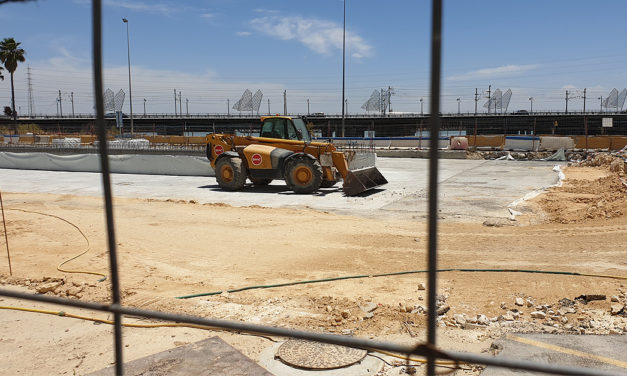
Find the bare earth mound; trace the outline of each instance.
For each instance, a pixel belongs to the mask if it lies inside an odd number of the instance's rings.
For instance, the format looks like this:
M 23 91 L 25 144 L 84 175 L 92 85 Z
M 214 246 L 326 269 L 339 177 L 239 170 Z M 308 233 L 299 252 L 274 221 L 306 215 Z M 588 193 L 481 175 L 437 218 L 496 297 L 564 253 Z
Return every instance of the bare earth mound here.
M 241 287 L 345 276 L 424 270 L 426 266 L 426 224 L 415 220 L 363 218 L 305 209 L 275 209 L 258 206 L 238 208 L 223 204 L 201 204 L 176 200 L 115 199 L 115 214 L 124 305 L 319 331 L 409 342 L 424 341 L 426 294 L 421 284 L 426 281 L 423 273 L 383 277 L 371 277 L 222 294 L 181 300 L 177 296 L 226 290 Z M 548 215 L 549 223 L 525 226 L 487 227 L 477 223 L 441 223 L 439 243 L 439 268 L 477 269 L 473 272 L 443 272 L 439 275 L 441 343 L 444 348 L 479 352 L 488 348 L 492 340 L 506 332 L 538 332 L 596 334 L 617 334 L 627 331 L 627 320 L 619 308 L 627 302 L 625 279 L 553 274 L 485 271 L 495 269 L 571 272 L 627 277 L 627 224 L 626 189 L 619 175 L 599 167 L 569 167 L 564 185 L 538 197 L 536 204 Z M 98 302 L 108 302 L 108 281 L 98 282 L 99 276 L 57 271 L 58 264 L 86 250 L 87 243 L 77 230 L 58 216 L 79 227 L 89 241 L 89 252 L 66 264 L 63 269 L 108 273 L 108 263 L 101 198 L 37 194 L 3 193 L 14 276 L 9 277 L 7 264 L 2 260 L 0 282 L 5 287 Z M 0 360 L 7 374 L 85 374 L 111 364 L 111 327 L 66 318 L 0 310 Z M 124 329 L 127 361 L 213 335 L 196 329 Z M 221 333 L 222 338 L 256 360 L 269 343 L 265 339 Z M 0 304 L 62 310 L 102 318 L 108 315 L 4 299 Z M 586 296 L 601 295 L 603 300 L 586 300 Z M 460 374 L 478 374 L 478 370 L 468 370 Z

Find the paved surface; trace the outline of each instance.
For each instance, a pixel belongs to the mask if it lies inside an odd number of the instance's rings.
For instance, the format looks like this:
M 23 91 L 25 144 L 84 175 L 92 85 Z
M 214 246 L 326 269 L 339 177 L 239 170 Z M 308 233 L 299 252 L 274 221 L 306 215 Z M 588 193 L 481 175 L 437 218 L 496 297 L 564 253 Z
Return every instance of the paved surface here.
M 627 337 L 623 335 L 604 336 L 590 335 L 519 334 L 496 342 L 504 349 L 496 356 L 505 358 L 526 360 L 554 365 L 563 365 L 576 368 L 592 368 L 620 375 L 627 374 Z M 516 371 L 503 368 L 489 367 L 480 375 L 484 376 L 505 375 L 545 375 L 540 373 Z
M 273 375 L 218 337 L 213 337 L 205 340 L 165 351 L 129 362 L 124 365 L 125 375 L 161 375 L 176 376 L 199 375 L 252 376 L 271 376 Z M 115 366 L 111 366 L 102 370 L 90 374 L 90 376 L 106 376 L 115 374 Z
M 390 183 L 356 197 L 345 197 L 341 191 L 341 185 L 309 195 L 298 195 L 288 190 L 283 181 L 276 181 L 266 187 L 247 186 L 240 192 L 221 191 L 214 178 L 206 177 L 117 174 L 112 174 L 113 194 L 118 197 L 173 199 L 194 200 L 200 203 L 225 203 L 235 206 L 260 205 L 270 207 L 308 207 L 342 213 L 369 216 L 407 216 L 421 218 L 425 216 L 427 206 L 428 160 L 407 158 L 378 158 L 377 166 Z M 441 160 L 439 177 L 440 201 L 440 215 L 448 219 L 471 217 L 509 217 L 506 205 L 530 192 L 547 187 L 557 182 L 559 176 L 552 169 L 556 162 L 520 161 Z M 47 193 L 98 196 L 102 194 L 100 174 L 96 173 L 42 171 L 0 169 L 0 188 L 5 192 Z

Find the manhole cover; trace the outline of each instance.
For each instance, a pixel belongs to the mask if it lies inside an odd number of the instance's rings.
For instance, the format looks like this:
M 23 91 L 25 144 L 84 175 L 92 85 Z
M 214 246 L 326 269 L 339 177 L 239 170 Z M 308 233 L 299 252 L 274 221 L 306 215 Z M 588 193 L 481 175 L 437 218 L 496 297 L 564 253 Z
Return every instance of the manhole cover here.
M 335 345 L 299 340 L 289 340 L 280 346 L 275 356 L 288 365 L 299 368 L 310 369 L 334 369 L 349 366 L 362 360 L 367 354 L 367 350 L 356 349 Z

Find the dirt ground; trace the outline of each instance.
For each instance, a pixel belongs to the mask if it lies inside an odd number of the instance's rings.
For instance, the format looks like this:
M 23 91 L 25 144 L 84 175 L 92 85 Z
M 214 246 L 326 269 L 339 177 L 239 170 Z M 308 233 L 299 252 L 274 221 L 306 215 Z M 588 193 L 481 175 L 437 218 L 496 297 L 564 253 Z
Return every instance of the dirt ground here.
M 123 303 L 135 307 L 318 331 L 414 343 L 424 340 L 426 293 L 422 288 L 427 276 L 421 272 L 399 276 L 371 277 L 181 299 L 175 297 L 244 287 L 343 276 L 426 270 L 426 223 L 404 218 L 383 219 L 348 216 L 306 209 L 278 209 L 259 206 L 237 208 L 222 204 L 198 204 L 194 202 L 118 199 L 114 203 Z M 627 277 L 627 184 L 624 176 L 601 167 L 567 167 L 565 184 L 521 205 L 518 220 L 490 226 L 480 223 L 441 222 L 439 228 L 439 268 L 542 270 Z M 612 305 L 627 303 L 627 280 L 586 276 L 509 272 L 469 272 L 449 271 L 440 273 L 438 289 L 441 294 L 440 345 L 447 349 L 479 352 L 488 350 L 493 339 L 507 332 L 555 332 L 617 334 L 627 331 L 627 317 L 611 313 Z M 108 273 L 108 260 L 101 198 L 3 192 L 13 276 L 9 276 L 6 255 L 0 263 L 0 283 L 6 288 L 35 291 L 89 301 L 108 302 L 109 281 L 98 282 L 99 275 L 61 272 L 56 266 L 88 249 L 87 253 L 63 265 L 63 269 Z M 111 327 L 64 317 L 0 310 L 0 361 L 8 374 L 85 374 L 108 366 L 113 361 Z M 214 333 L 185 328 L 131 329 L 124 329 L 127 361 L 210 336 Z M 254 360 L 271 344 L 267 339 L 220 332 L 220 336 Z M 3 298 L 0 305 L 57 310 L 103 319 L 108 315 Z M 605 294 L 603 301 L 576 300 L 580 295 Z M 544 312 L 545 318 L 532 317 L 531 312 Z M 477 374 L 477 368 L 459 374 Z M 523 298 L 523 305 L 516 305 L 516 298 Z M 129 322 L 148 322 L 130 317 Z M 0 248 L 5 253 L 4 238 Z

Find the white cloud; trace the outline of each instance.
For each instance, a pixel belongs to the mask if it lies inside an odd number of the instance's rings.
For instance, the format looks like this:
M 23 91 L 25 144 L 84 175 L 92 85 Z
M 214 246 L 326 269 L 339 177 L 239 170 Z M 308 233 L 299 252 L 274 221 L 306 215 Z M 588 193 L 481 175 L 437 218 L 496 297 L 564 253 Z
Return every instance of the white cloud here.
M 199 15 L 201 17 L 208 20 L 213 20 L 216 16 L 215 14 L 211 13 L 203 13 Z
M 122 8 L 127 9 L 133 11 L 155 13 L 160 13 L 166 15 L 168 15 L 176 11 L 176 8 L 163 4 L 157 3 L 145 3 L 137 1 L 125 0 L 104 0 L 104 5 L 112 7 Z
M 241 32 L 236 32 L 236 35 L 239 36 L 244 37 L 249 36 L 253 33 L 246 31 L 239 31 Z
M 486 68 L 468 72 L 460 75 L 456 75 L 447 77 L 447 81 L 464 81 L 486 79 L 501 77 L 516 76 L 539 67 L 537 64 L 530 64 L 528 65 L 508 65 L 492 68 Z
M 283 40 L 297 40 L 308 48 L 317 53 L 327 55 L 329 55 L 333 49 L 342 49 L 342 26 L 334 22 L 310 18 L 308 19 L 296 16 L 294 17 L 287 17 L 269 16 L 254 19 L 249 23 L 254 29 L 264 34 Z M 358 35 L 347 30 L 346 35 L 346 48 L 354 57 L 358 58 L 371 56 L 373 48 Z

